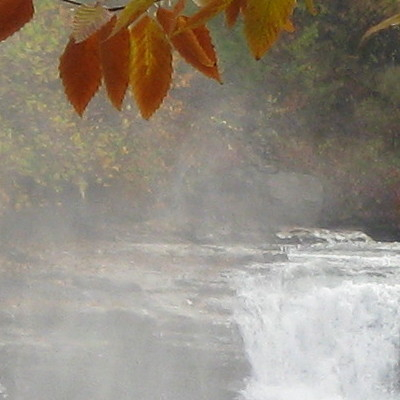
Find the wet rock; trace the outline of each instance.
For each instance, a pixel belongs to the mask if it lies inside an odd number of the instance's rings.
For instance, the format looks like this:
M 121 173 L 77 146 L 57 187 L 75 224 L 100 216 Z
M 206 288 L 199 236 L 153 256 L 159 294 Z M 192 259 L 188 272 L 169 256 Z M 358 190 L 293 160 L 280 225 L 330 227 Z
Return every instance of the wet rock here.
M 264 263 L 268 263 L 283 262 L 288 261 L 288 257 L 286 253 L 270 253 L 265 252 L 263 255 Z
M 282 244 L 306 244 L 329 243 L 361 242 L 365 243 L 373 240 L 370 237 L 361 231 L 337 230 L 331 230 L 316 228 L 292 228 L 294 229 L 283 230 L 276 233 L 276 236 Z

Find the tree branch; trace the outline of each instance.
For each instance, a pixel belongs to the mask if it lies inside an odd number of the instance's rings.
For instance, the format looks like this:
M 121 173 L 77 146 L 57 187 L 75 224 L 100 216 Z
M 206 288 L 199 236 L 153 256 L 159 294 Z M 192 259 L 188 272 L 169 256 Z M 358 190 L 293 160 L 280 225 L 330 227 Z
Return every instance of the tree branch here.
M 120 6 L 116 7 L 112 7 L 108 8 L 106 7 L 107 10 L 113 12 L 119 11 L 124 9 L 126 7 L 124 6 Z M 60 0 L 62 1 L 71 4 L 79 6 L 84 4 L 78 1 L 72 0 Z

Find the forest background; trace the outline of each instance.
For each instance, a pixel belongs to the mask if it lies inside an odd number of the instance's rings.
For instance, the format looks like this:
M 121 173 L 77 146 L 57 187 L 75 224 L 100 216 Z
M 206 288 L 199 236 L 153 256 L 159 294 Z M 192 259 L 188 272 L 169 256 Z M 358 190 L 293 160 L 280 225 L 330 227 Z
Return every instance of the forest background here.
M 201 171 L 207 162 L 198 146 L 199 141 L 219 139 L 232 150 L 219 160 L 222 169 L 243 163 L 315 175 L 324 182 L 330 199 L 323 212 L 322 224 L 326 226 L 365 227 L 398 238 L 400 222 L 400 55 L 399 50 L 400 30 L 395 27 L 376 33 L 360 46 L 361 38 L 368 28 L 399 11 L 397 2 L 392 0 L 325 0 L 318 3 L 319 14 L 313 17 L 301 6 L 296 8 L 294 18 L 295 32 L 282 34 L 278 42 L 261 61 L 252 60 L 242 36 L 240 24 L 232 30 L 227 30 L 219 16 L 210 24 L 218 54 L 224 86 L 209 80 L 177 60 L 174 85 L 162 107 L 149 121 L 142 120 L 134 106 L 128 100 L 120 113 L 112 109 L 103 96 L 96 96 L 82 119 L 76 115 L 65 98 L 58 74 L 58 60 L 70 32 L 70 7 L 62 2 L 43 0 L 37 3 L 35 20 L 1 44 L 0 68 L 3 72 L 0 78 L 0 216 L 6 219 L 11 215 L 36 212 L 38 208 L 63 210 L 75 207 L 84 201 L 96 204 L 101 213 L 124 219 L 129 215 L 134 219 L 146 219 L 169 202 L 163 195 L 179 165 Z M 190 189 L 191 181 L 184 183 Z

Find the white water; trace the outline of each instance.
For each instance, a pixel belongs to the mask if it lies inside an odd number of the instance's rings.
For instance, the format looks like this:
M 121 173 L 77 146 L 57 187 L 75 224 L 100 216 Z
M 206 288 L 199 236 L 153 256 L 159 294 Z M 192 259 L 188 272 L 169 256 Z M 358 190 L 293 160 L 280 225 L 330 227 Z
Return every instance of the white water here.
M 254 265 L 253 271 L 243 273 L 237 278 L 239 303 L 235 316 L 241 330 L 248 359 L 252 368 L 252 373 L 242 394 L 245 400 L 396 400 L 400 398 L 399 382 L 400 376 L 400 247 L 396 245 L 383 245 L 371 244 L 322 247 L 318 246 L 305 249 L 293 249 L 289 255 L 289 261 L 270 268 Z

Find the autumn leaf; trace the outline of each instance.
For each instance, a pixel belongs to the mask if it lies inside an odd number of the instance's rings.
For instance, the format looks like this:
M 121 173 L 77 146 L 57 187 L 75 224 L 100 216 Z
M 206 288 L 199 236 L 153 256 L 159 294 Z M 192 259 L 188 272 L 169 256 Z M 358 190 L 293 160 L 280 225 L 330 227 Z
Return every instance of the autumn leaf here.
M 75 40 L 75 44 L 83 41 L 103 26 L 111 19 L 112 15 L 106 8 L 98 3 L 93 6 L 89 5 L 82 5 L 77 8 L 74 15 L 72 36 Z
M 175 4 L 172 10 L 176 16 L 177 16 L 182 13 L 184 9 L 186 4 L 186 0 L 178 0 Z
M 163 28 L 166 34 L 169 35 L 173 32 L 176 26 L 177 20 L 177 15 L 172 10 L 161 7 L 160 6 L 157 10 L 156 15 L 158 21 Z
M 209 20 L 227 8 L 233 0 L 212 0 L 205 5 L 205 6 L 201 8 L 194 14 L 187 19 L 186 24 L 176 31 L 176 35 L 184 31 L 184 30 L 193 29 L 197 27 L 205 25 Z
M 64 50 L 63 54 L 60 59 L 59 70 L 60 74 L 65 90 L 66 95 L 78 114 L 79 114 L 81 117 L 87 105 L 100 86 L 102 74 L 100 65 L 99 42 L 99 34 L 98 32 L 82 42 L 76 43 L 72 37 Z
M 108 96 L 114 106 L 120 111 L 122 104 L 128 86 L 129 80 L 130 46 L 130 34 L 127 28 L 121 29 L 118 33 L 111 37 L 109 35 L 116 21 L 116 16 L 100 31 L 100 58 L 104 81 Z
M 134 22 L 147 11 L 149 7 L 153 5 L 157 0 L 131 0 L 124 8 L 119 15 L 116 23 L 111 33 L 111 36 L 115 35 L 120 30 L 127 27 Z
M 200 64 L 204 66 L 211 67 L 215 65 L 217 59 L 210 59 L 204 48 L 203 44 L 199 40 L 194 31 L 192 29 L 186 30 L 181 33 L 176 35 L 172 35 L 171 41 L 174 46 L 185 60 L 196 67 L 196 66 Z M 180 29 L 181 26 L 184 26 L 188 17 L 179 16 L 177 20 L 177 24 L 176 29 Z
M 211 66 L 204 65 L 200 65 L 196 67 L 198 70 L 208 77 L 216 80 L 220 83 L 222 83 L 218 68 L 217 61 L 217 57 L 214 46 L 212 42 L 210 34 L 208 28 L 204 25 L 193 29 L 193 32 L 208 57 L 212 62 Z
M 225 16 L 226 24 L 229 28 L 233 27 L 236 23 L 244 4 L 244 0 L 233 0 L 225 10 Z
M 172 72 L 172 61 L 171 46 L 163 30 L 158 23 L 146 15 L 131 29 L 131 50 L 130 83 L 134 97 L 139 108 L 143 118 L 149 119 L 154 112 L 158 109 L 170 88 Z
M 396 14 L 382 21 L 376 25 L 373 26 L 366 31 L 361 40 L 361 44 L 362 43 L 373 34 L 385 29 L 390 28 L 388 27 L 399 25 L 400 23 L 400 14 Z
M 208 30 L 205 26 L 183 31 L 177 35 L 171 34 L 171 25 L 175 26 L 178 31 L 186 22 L 189 17 L 183 16 L 175 17 L 173 11 L 160 8 L 157 12 L 157 17 L 160 24 L 164 29 L 167 34 L 170 34 L 170 39 L 174 47 L 187 62 L 207 76 L 221 82 L 217 66 L 217 56 Z
M 245 35 L 249 46 L 252 53 L 257 60 L 261 58 L 270 47 L 274 44 L 278 37 L 280 32 L 288 26 L 287 24 L 290 17 L 292 15 L 295 4 L 295 0 L 247 0 L 246 8 L 244 10 Z
M 171 9 L 167 9 L 163 7 L 159 7 L 157 10 L 156 15 L 158 22 L 160 23 L 167 35 L 170 35 L 175 29 L 178 15 L 182 12 L 185 6 L 185 0 L 178 0 L 174 7 Z
M 0 42 L 13 34 L 24 26 L 28 22 L 32 19 L 34 13 L 34 9 L 33 5 L 32 0 L 0 0 Z

